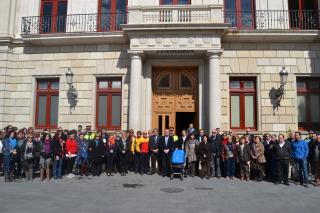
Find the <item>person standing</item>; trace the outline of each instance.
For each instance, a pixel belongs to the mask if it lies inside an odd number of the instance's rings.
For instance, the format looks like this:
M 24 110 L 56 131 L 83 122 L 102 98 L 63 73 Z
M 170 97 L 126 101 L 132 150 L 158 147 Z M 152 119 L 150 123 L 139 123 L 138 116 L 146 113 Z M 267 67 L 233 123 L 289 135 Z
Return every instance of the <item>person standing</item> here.
M 158 134 L 158 129 L 154 129 L 153 132 L 153 136 L 149 137 L 149 149 L 150 153 L 151 163 L 150 175 L 152 175 L 156 173 L 156 172 L 159 173 L 159 171 L 156 166 L 159 165 L 159 147 L 160 137 Z M 159 166 L 158 167 L 159 170 Z
M 188 160 L 189 170 L 189 175 L 194 178 L 196 170 L 197 154 L 200 142 L 196 139 L 196 138 L 194 133 L 190 135 L 190 139 L 187 141 L 186 148 L 186 153 L 185 153 Z
M 147 131 L 143 131 L 143 135 L 141 139 L 140 145 L 141 149 L 140 162 L 140 174 L 147 174 L 149 171 L 149 140 Z
M 107 176 L 113 176 L 114 170 L 114 162 L 116 155 L 117 148 L 116 143 L 116 136 L 114 135 L 110 135 L 106 144 L 105 143 L 105 148 L 107 156 L 107 165 L 106 172 Z
M 84 176 L 82 175 L 88 176 L 88 165 L 89 167 L 88 158 L 88 148 L 89 144 L 88 140 L 84 138 L 84 133 L 80 131 L 79 136 L 77 139 L 77 144 L 78 148 L 76 161 L 77 167 L 78 167 L 80 176 Z
M 174 143 L 173 136 L 172 138 L 169 134 L 169 130 L 167 129 L 165 129 L 164 134 L 164 136 L 162 136 L 159 144 L 159 148 L 161 157 L 162 173 L 162 177 L 165 177 L 169 175 L 170 173 L 170 165 L 171 155 L 174 149 Z
M 275 136 L 271 137 L 271 135 L 270 133 L 266 133 L 265 135 L 265 139 L 263 142 L 263 143 L 265 150 L 266 163 L 265 168 L 266 178 L 270 181 L 276 182 L 275 181 L 276 179 L 275 174 L 275 170 L 276 166 L 275 161 L 273 154 L 272 149 L 275 144 Z
M 73 170 L 74 165 L 78 150 L 78 146 L 77 141 L 76 141 L 74 132 L 71 132 L 69 135 L 68 139 L 66 141 L 66 155 L 67 165 L 66 174 L 71 174 Z
M 200 142 L 199 149 L 199 153 L 201 164 L 202 169 L 201 172 L 201 178 L 203 178 L 205 176 L 208 180 L 210 177 L 210 170 L 211 152 L 211 145 L 209 141 L 208 142 L 208 137 L 205 133 L 202 138 L 203 138 L 202 142 Z
M 259 136 L 255 136 L 254 142 L 251 145 L 251 150 L 252 168 L 253 178 L 259 182 L 260 182 L 263 180 L 264 174 L 264 166 L 266 162 L 266 161 L 264 153 L 265 151 L 264 146 L 261 141 L 261 139 Z
M 51 145 L 53 156 L 53 178 L 56 179 L 62 179 L 62 164 L 65 157 L 65 154 L 66 146 L 63 140 L 61 132 L 57 131 L 52 141 L 52 147 Z
M 130 140 L 127 136 L 127 132 L 124 131 L 122 134 L 121 138 L 116 142 L 117 146 L 117 148 L 120 164 L 120 171 L 119 171 L 121 176 L 126 176 L 126 175 L 128 171 L 128 155 L 130 151 Z
M 320 186 L 320 135 L 319 133 L 316 137 L 316 139 L 314 140 L 310 149 L 310 155 L 311 165 L 313 169 L 312 168 L 315 178 L 316 184 L 314 185 L 319 186 Z
M 14 169 L 13 160 L 13 156 L 18 153 L 16 153 L 16 147 L 15 132 L 11 130 L 12 131 L 8 131 L 3 142 L 3 148 L 4 166 L 4 170 L 5 182 L 9 182 L 13 181 L 13 173 Z
M 105 147 L 100 134 L 96 134 L 94 139 L 90 141 L 88 148 L 89 152 L 88 151 L 90 162 L 91 160 L 91 168 L 93 176 L 100 176 L 102 167 L 101 169 L 102 160 L 104 157 L 105 151 Z
M 141 166 L 140 162 L 141 148 L 140 146 L 142 138 L 142 133 L 141 131 L 137 131 L 137 135 L 134 139 L 131 146 L 131 151 L 133 155 L 134 161 L 134 173 L 136 174 L 140 172 L 141 172 Z
M 22 175 L 22 171 L 23 167 L 21 157 L 21 149 L 23 144 L 25 143 L 26 139 L 26 138 L 24 134 L 23 130 L 19 130 L 17 134 L 17 144 L 16 148 L 17 154 L 16 154 L 14 159 L 13 160 L 15 165 L 15 169 L 14 174 L 17 179 L 19 179 Z
M 286 143 L 285 138 L 283 134 L 279 134 L 278 138 L 278 142 L 273 146 L 272 150 L 271 150 L 275 159 L 276 163 L 276 167 L 277 169 L 275 183 L 276 185 L 282 182 L 283 181 L 285 185 L 289 185 L 288 179 L 289 169 L 289 162 L 291 150 L 291 146 L 287 141 Z
M 231 136 L 229 136 L 228 139 L 228 144 L 225 144 L 222 149 L 222 155 L 221 153 L 222 160 L 224 163 L 225 173 L 226 179 L 230 179 L 229 178 L 233 179 L 235 175 L 235 161 L 237 158 L 236 145 L 237 144 L 233 143 Z
M 239 162 L 240 166 L 240 178 L 242 182 L 244 180 L 249 181 L 250 179 L 249 169 L 250 161 L 250 147 L 248 143 L 246 143 L 246 141 L 245 137 L 241 137 L 239 142 L 239 146 L 237 146 L 237 161 Z
M 50 179 L 50 167 L 52 163 L 52 159 L 51 140 L 51 135 L 45 132 L 41 140 L 40 147 L 41 152 L 40 153 L 40 181 L 43 181 L 45 176 L 48 182 Z
M 309 152 L 308 144 L 303 140 L 301 138 L 301 133 L 299 132 L 295 132 L 295 139 L 292 144 L 292 155 L 297 169 L 298 167 L 299 180 L 301 185 L 305 186 L 307 189 L 309 183 L 307 165 L 307 159 Z
M 21 152 L 21 159 L 24 172 L 25 172 L 26 180 L 27 181 L 33 180 L 33 167 L 34 161 L 35 151 L 34 147 L 35 143 L 33 140 L 33 135 L 34 134 L 31 133 L 27 134 L 27 139 L 22 145 L 20 150 Z
M 211 176 L 214 177 L 220 178 L 221 176 L 221 167 L 220 169 L 221 154 L 222 144 L 221 137 L 219 137 L 218 138 L 216 129 L 214 129 L 212 130 L 212 134 L 209 139 L 209 140 L 211 144 L 211 159 L 212 157 L 211 164 Z

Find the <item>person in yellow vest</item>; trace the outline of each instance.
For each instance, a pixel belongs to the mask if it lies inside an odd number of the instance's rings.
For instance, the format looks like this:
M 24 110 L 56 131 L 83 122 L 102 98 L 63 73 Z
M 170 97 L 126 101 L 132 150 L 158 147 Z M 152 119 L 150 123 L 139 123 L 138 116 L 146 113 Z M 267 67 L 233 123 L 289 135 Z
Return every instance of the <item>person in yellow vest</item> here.
M 176 134 L 175 136 L 175 131 L 173 127 L 170 128 L 169 136 L 173 137 L 174 142 L 175 144 L 178 140 L 179 138 Z
M 140 149 L 141 153 L 140 158 L 140 174 L 147 174 L 149 171 L 149 139 L 147 131 L 143 131 L 143 135 L 140 141 Z
M 89 125 L 87 125 L 85 131 L 84 130 L 85 134 L 84 139 L 85 137 L 85 139 L 90 141 L 91 140 L 95 139 L 95 133 L 91 130 L 91 126 Z
M 132 141 L 131 150 L 132 154 L 133 152 L 134 162 L 134 173 L 137 173 L 141 171 L 140 160 L 140 154 L 141 152 L 140 147 L 142 138 L 142 134 L 141 131 L 137 131 L 137 135 L 135 139 Z

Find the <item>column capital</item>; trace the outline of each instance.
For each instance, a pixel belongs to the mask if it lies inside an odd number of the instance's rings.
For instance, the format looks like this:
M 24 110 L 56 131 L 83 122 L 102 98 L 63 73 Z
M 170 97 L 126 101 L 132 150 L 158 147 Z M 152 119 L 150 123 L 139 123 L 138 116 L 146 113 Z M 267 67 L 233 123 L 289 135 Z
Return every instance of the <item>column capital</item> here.
M 128 53 L 131 58 L 136 57 L 138 57 L 142 58 L 144 56 L 144 52 L 142 51 L 128 50 Z
M 221 55 L 223 51 L 224 50 L 221 49 L 217 50 L 207 50 L 207 53 L 206 54 L 209 59 L 214 58 L 220 58 Z

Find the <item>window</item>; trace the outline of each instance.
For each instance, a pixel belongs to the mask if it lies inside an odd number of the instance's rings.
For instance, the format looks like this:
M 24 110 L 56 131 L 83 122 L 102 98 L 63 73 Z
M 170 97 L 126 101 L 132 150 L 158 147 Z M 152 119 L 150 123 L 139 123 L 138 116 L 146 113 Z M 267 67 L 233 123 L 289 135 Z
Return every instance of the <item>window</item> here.
M 318 23 L 318 15 L 317 4 L 317 0 L 288 0 L 289 7 L 290 25 L 291 28 L 308 29 L 317 29 Z
M 160 0 L 160 5 L 184 5 L 191 4 L 191 0 Z
M 166 73 L 168 74 L 162 75 L 162 76 L 159 81 L 158 84 L 158 89 L 169 89 L 170 87 L 170 74 Z
M 40 25 L 41 25 L 40 29 L 42 33 L 59 32 L 65 32 L 66 24 L 67 7 L 68 1 L 66 0 L 42 0 L 41 3 L 41 14 Z
M 256 129 L 256 83 L 255 78 L 230 78 L 229 88 L 230 90 L 230 129 L 244 129 L 248 128 L 252 129 Z
M 182 73 L 180 73 L 180 80 L 179 85 L 180 83 L 180 88 L 184 89 L 188 89 L 192 88 L 192 81 L 186 74 Z
M 120 25 L 126 23 L 126 22 L 127 0 L 99 0 L 99 18 L 98 27 L 99 31 L 119 31 L 120 29 Z
M 39 79 L 38 81 L 37 79 L 36 98 L 36 113 L 35 124 L 36 128 L 47 128 L 51 129 L 53 128 L 57 128 L 58 124 L 58 117 L 59 95 L 59 79 Z
M 232 27 L 250 29 L 254 28 L 254 20 L 255 14 L 254 10 L 255 6 L 255 0 L 225 0 L 225 5 L 226 23 L 230 23 Z
M 320 85 L 320 78 L 297 78 L 297 99 L 298 121 L 298 125 L 300 130 L 320 130 Z
M 105 128 L 109 130 L 121 130 L 121 111 L 122 89 L 122 84 L 121 79 L 97 79 L 97 95 L 96 99 L 97 103 L 96 118 L 96 128 Z

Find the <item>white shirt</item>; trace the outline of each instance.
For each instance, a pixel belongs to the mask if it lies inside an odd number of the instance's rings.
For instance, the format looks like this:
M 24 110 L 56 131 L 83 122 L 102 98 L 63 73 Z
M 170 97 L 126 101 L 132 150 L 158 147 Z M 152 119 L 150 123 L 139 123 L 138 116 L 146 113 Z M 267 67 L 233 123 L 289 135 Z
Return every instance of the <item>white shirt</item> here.
M 279 143 L 279 146 L 282 148 L 284 146 L 285 142 L 281 143 Z
M 0 141 L 0 153 L 2 153 L 2 151 L 3 145 L 1 139 Z

